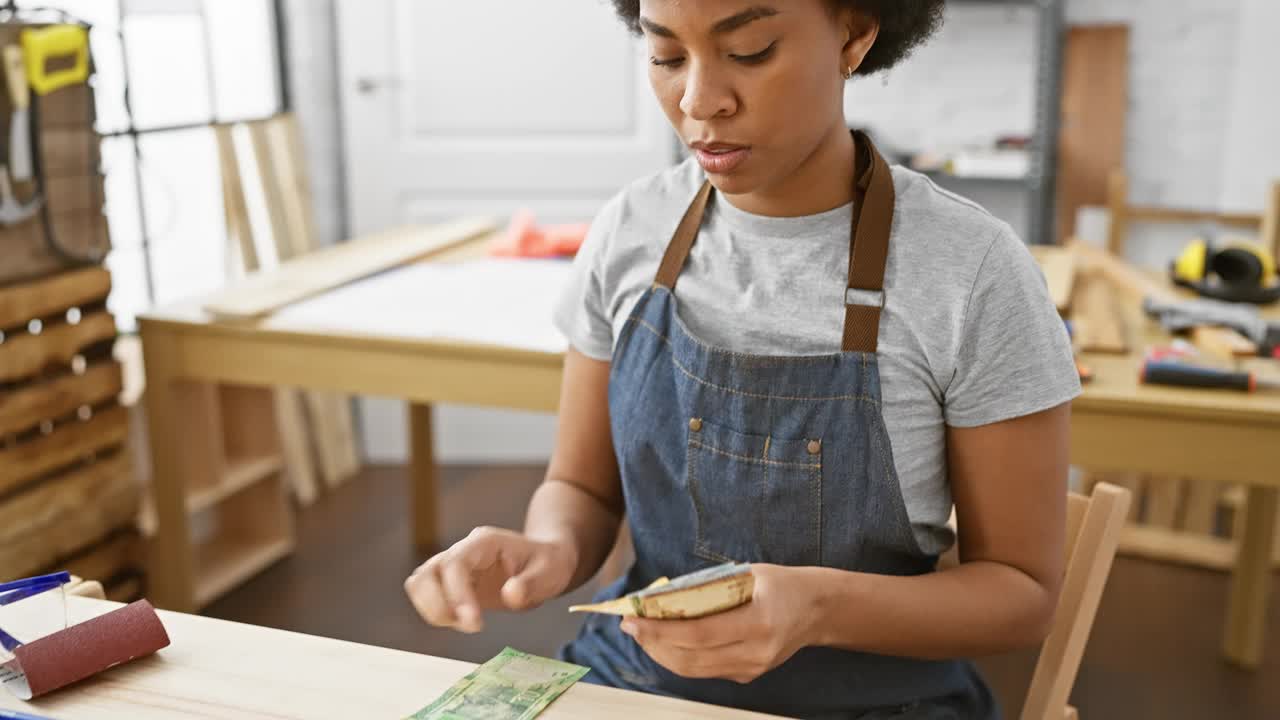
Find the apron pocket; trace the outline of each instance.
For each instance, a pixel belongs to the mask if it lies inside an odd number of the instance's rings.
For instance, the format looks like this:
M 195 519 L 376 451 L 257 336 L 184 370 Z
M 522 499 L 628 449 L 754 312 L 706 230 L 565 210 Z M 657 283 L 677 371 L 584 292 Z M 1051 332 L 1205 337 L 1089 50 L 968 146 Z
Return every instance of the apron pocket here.
M 692 419 L 689 424 L 686 465 L 687 483 L 696 518 L 695 555 L 716 562 L 758 562 L 796 566 L 815 566 L 821 564 L 822 441 L 815 439 L 788 439 L 743 433 L 699 419 Z

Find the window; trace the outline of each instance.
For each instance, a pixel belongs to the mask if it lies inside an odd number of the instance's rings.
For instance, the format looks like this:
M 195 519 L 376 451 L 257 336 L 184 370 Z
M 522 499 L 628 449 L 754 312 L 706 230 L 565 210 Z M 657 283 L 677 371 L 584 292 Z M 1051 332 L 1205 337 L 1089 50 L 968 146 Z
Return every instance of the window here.
M 115 286 L 108 304 L 122 332 L 133 332 L 137 315 L 151 305 L 219 288 L 227 278 L 229 257 L 213 124 L 268 117 L 284 109 L 275 2 L 267 0 L 26 0 L 17 2 L 19 8 L 54 7 L 92 25 L 90 36 L 94 62 L 98 131 L 103 135 L 102 154 L 106 188 L 106 211 L 114 248 L 106 260 Z

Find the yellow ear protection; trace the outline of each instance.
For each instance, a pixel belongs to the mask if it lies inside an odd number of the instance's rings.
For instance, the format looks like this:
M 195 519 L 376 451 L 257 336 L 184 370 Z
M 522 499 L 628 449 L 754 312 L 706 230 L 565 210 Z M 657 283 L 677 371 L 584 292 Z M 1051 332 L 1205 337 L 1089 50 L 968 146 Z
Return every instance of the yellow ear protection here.
M 1203 296 L 1224 301 L 1266 304 L 1280 300 L 1280 282 L 1277 282 L 1276 259 L 1263 248 L 1255 244 L 1241 241 L 1230 241 L 1217 248 L 1202 240 L 1195 240 L 1186 247 L 1171 266 L 1171 278 L 1177 284 L 1194 290 Z

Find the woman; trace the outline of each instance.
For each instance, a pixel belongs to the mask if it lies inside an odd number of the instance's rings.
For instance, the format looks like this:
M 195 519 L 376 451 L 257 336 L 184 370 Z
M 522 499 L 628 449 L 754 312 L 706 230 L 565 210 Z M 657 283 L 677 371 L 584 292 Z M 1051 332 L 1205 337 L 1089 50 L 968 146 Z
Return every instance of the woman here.
M 588 681 L 805 718 L 992 718 L 1000 715 L 990 693 L 964 658 L 1035 645 L 1048 633 L 1062 573 L 1069 402 L 1080 390 L 1068 343 L 1035 263 L 1007 225 L 909 170 L 888 166 L 863 135 L 850 135 L 842 115 L 845 80 L 888 69 L 930 36 L 941 22 L 942 0 L 614 0 L 622 19 L 648 39 L 652 87 L 677 133 L 694 152 L 689 161 L 623 189 L 597 216 L 556 315 L 568 340 L 556 451 L 521 533 L 484 527 L 422 565 L 405 586 L 426 621 L 475 633 L 487 608 L 527 609 L 580 586 L 602 566 L 625 512 L 635 545 L 636 563 L 602 598 L 727 560 L 753 563 L 755 599 L 736 610 L 697 620 L 664 621 L 591 616 L 562 657 L 591 668 Z M 960 567 L 935 572 L 936 557 L 956 540 L 946 525 L 953 502 L 958 516 Z

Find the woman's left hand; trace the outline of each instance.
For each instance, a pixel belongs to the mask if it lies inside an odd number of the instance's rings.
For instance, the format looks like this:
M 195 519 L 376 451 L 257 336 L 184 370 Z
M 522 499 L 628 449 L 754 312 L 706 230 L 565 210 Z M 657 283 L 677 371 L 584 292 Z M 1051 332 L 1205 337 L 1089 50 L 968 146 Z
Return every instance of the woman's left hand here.
M 689 678 L 723 678 L 746 684 L 783 663 L 803 647 L 814 643 L 814 631 L 821 619 L 817 618 L 818 590 L 810 569 L 758 564 L 753 564 L 754 586 L 752 601 L 732 610 L 702 618 L 687 620 L 668 620 L 624 618 L 621 629 L 635 639 L 653 660 L 677 675 Z

